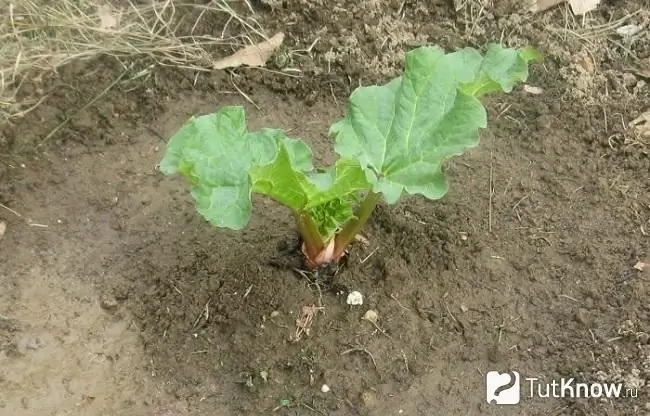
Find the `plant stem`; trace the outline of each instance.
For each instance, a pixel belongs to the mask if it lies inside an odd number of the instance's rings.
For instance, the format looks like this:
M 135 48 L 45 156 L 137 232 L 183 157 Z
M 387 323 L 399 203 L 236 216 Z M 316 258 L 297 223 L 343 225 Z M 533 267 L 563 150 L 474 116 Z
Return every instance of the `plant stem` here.
M 305 249 L 307 252 L 307 256 L 311 259 L 315 259 L 321 252 L 324 248 L 324 243 L 315 223 L 309 215 L 303 211 L 299 213 L 295 213 L 295 216 L 299 231 L 305 245 Z
M 381 197 L 381 193 L 370 192 L 366 197 L 357 210 L 355 217 L 347 222 L 336 237 L 335 244 L 334 259 L 339 259 L 347 247 L 354 239 L 361 229 L 365 224 L 374 210 Z

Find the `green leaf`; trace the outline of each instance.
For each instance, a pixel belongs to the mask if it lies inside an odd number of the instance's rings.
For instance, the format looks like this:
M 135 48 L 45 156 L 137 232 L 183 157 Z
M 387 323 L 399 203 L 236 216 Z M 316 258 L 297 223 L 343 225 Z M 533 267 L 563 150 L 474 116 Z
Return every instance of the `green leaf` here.
M 273 162 L 263 166 L 258 166 L 251 168 L 250 173 L 254 186 L 254 192 L 268 196 L 297 212 L 307 211 L 316 224 L 322 237 L 327 241 L 342 224 L 352 217 L 354 199 L 348 197 L 359 191 L 368 189 L 369 185 L 364 172 L 357 162 L 341 159 L 332 168 L 321 171 L 306 171 L 299 169 L 300 165 L 296 165 L 291 162 L 297 157 L 292 156 L 297 150 L 300 154 L 305 150 L 296 145 L 297 141 L 286 139 L 280 143 L 278 155 Z
M 278 155 L 271 164 L 252 166 L 249 171 L 255 192 L 269 196 L 293 210 L 298 211 L 302 210 L 310 200 L 308 190 L 316 187 L 309 182 L 302 167 L 306 166 L 305 157 L 305 143 L 288 139 L 281 140 Z
M 329 212 L 332 217 L 319 215 L 318 229 L 331 233 L 332 227 L 349 218 L 352 210 L 349 195 L 369 187 L 365 172 L 357 161 L 342 159 L 329 169 L 318 171 L 313 168 L 311 150 L 303 141 L 289 138 L 282 130 L 264 129 L 253 132 L 247 132 L 245 115 L 243 107 L 224 107 L 215 113 L 191 118 L 170 140 L 166 154 L 160 164 L 160 170 L 167 175 L 179 173 L 188 179 L 198 212 L 214 226 L 239 230 L 247 225 L 252 212 L 251 195 L 254 192 L 268 196 L 296 212 L 307 211 L 315 213 Z
M 332 126 L 330 133 L 335 137 L 335 151 L 345 159 L 358 160 L 375 192 L 381 192 L 388 203 L 395 203 L 404 191 L 410 194 L 420 194 L 430 199 L 439 199 L 448 191 L 448 183 L 442 171 L 443 164 L 450 159 L 479 144 L 479 129 L 487 127 L 486 111 L 477 97 L 492 91 L 511 91 L 516 83 L 525 80 L 528 75 L 528 62 L 537 57 L 530 49 L 520 50 L 506 49 L 499 45 L 490 45 L 485 56 L 470 48 L 447 54 L 439 47 L 422 47 L 407 53 L 404 74 L 385 85 L 358 88 L 351 95 L 346 116 Z
M 532 61 L 541 59 L 541 55 L 535 50 L 531 48 L 525 48 L 520 50 L 504 48 L 501 44 L 489 44 L 484 58 L 482 58 L 478 52 L 472 49 L 466 49 L 462 52 L 472 56 L 470 59 L 472 65 L 476 65 L 478 74 L 475 80 L 462 86 L 461 90 L 466 93 L 478 97 L 491 92 L 502 91 L 507 93 L 512 91 L 516 83 L 525 81 L 528 76 L 528 63 Z
M 246 132 L 246 123 L 244 110 L 240 107 L 225 107 L 216 113 L 191 118 L 169 141 L 166 154 L 160 164 L 160 171 L 167 175 L 179 173 L 188 179 L 191 184 L 191 194 L 195 200 L 197 211 L 213 225 L 238 230 L 243 228 L 247 223 L 251 214 L 250 193 L 252 184 L 248 176 L 248 170 L 252 165 L 270 163 L 276 156 L 278 138 L 285 136 L 281 131 L 268 129 L 251 134 Z
M 340 230 L 347 221 L 354 217 L 354 205 L 359 202 L 353 193 L 349 195 L 333 199 L 309 209 L 308 213 L 317 225 L 319 233 L 325 241 L 329 240 L 336 232 Z

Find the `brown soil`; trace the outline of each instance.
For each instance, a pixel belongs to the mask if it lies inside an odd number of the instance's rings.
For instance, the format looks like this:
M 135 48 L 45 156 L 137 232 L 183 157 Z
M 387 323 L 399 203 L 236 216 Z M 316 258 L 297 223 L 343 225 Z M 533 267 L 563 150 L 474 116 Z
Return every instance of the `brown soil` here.
M 639 261 L 650 261 L 650 149 L 626 124 L 650 106 L 650 86 L 630 70 L 636 63 L 630 52 L 643 59 L 650 56 L 649 35 L 628 44 L 599 37 L 583 39 L 557 32 L 565 25 L 565 8 L 526 18 L 505 3 L 488 8 L 474 25 L 479 9 L 474 3 L 456 13 L 447 2 L 375 1 L 360 2 L 265 2 L 259 5 L 265 28 L 287 31 L 286 51 L 273 62 L 303 69 L 300 79 L 258 70 L 239 70 L 234 80 L 256 105 L 234 92 L 228 76 L 207 77 L 164 71 L 138 85 L 122 85 L 85 111 L 75 112 L 117 75 L 111 63 L 93 63 L 93 69 L 66 68 L 59 77 L 60 92 L 19 125 L 3 129 L 7 149 L 0 159 L 0 219 L 8 223 L 0 251 L 0 389 L 0 413 L 8 415 L 442 415 L 465 414 L 563 415 L 625 415 L 650 413 L 650 343 L 648 274 L 632 267 Z M 480 146 L 449 165 L 451 192 L 439 202 L 408 198 L 395 206 L 380 206 L 365 230 L 370 246 L 357 246 L 333 281 L 311 281 L 288 267 L 297 238 L 288 212 L 270 202 L 256 199 L 254 219 L 244 232 L 211 229 L 195 212 L 182 179 L 162 177 L 154 170 L 164 151 L 164 141 L 188 116 L 228 104 L 247 105 L 251 127 L 278 126 L 308 141 L 323 162 L 332 160 L 330 144 L 324 137 L 330 123 L 342 115 L 347 94 L 360 83 L 384 82 L 400 69 L 404 51 L 428 42 L 451 48 L 468 44 L 478 46 L 502 38 L 511 45 L 533 44 L 546 54 L 544 65 L 535 65 L 529 84 L 543 88 L 541 96 L 519 91 L 488 101 L 490 123 Z M 638 398 L 604 399 L 523 398 L 520 406 L 490 406 L 485 402 L 484 373 L 512 369 L 550 381 L 569 376 L 585 382 L 618 381 L 638 390 Z M 593 27 L 637 10 L 633 2 L 604 2 L 587 23 Z M 349 307 L 344 299 L 351 289 L 365 294 L 364 306 Z M 73 120 L 41 147 L 35 147 L 66 115 Z M 309 333 L 295 338 L 304 311 L 313 312 Z M 361 318 L 369 308 L 378 311 L 377 328 Z M 310 57 L 289 53 L 309 46 L 318 38 Z

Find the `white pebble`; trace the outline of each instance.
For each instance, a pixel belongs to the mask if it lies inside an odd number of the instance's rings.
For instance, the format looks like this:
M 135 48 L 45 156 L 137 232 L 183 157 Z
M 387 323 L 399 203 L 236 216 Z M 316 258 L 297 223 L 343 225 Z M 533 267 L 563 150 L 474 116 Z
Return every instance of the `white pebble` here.
M 321 392 L 326 393 L 328 393 L 330 390 L 330 388 L 327 384 L 323 384 L 321 388 Z
M 350 292 L 347 298 L 347 304 L 350 305 L 362 305 L 363 303 L 363 296 L 360 292 L 356 291 Z

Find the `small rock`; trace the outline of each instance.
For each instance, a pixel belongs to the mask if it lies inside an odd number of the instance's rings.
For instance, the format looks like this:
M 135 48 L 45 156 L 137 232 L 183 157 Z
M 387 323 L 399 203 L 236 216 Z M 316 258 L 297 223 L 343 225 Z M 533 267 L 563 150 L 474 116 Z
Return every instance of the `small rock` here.
M 576 62 L 580 68 L 586 72 L 587 73 L 593 73 L 595 70 L 595 66 L 593 62 L 589 56 L 585 53 L 579 53 L 576 58 Z
M 103 294 L 100 300 L 100 307 L 109 312 L 114 312 L 118 309 L 119 305 L 118 301 L 116 300 L 114 296 L 107 294 Z
M 121 220 L 116 216 L 111 216 L 108 221 L 108 224 L 111 229 L 115 231 L 122 231 L 124 227 L 123 226 Z
M 364 304 L 363 303 L 363 296 L 360 292 L 356 291 L 350 292 L 347 298 L 347 304 L 356 306 Z
M 641 26 L 634 24 L 630 24 L 618 28 L 616 29 L 616 33 L 621 36 L 624 37 L 630 37 L 635 35 L 641 31 L 642 29 L 643 31 L 643 26 Z
M 27 350 L 37 350 L 45 346 L 45 342 L 38 337 L 33 337 L 35 338 L 28 339 L 24 345 Z
M 371 391 L 367 390 L 363 392 L 362 392 L 360 397 L 363 404 L 367 407 L 371 408 L 376 406 L 377 402 L 377 398 L 375 393 Z
M 488 351 L 488 360 L 493 363 L 498 363 L 500 362 L 502 358 L 502 354 L 498 347 L 496 346 L 492 346 Z
M 323 384 L 321 388 L 321 392 L 324 393 L 328 393 L 330 391 L 330 387 L 326 384 Z
M 529 94 L 538 95 L 543 93 L 543 89 L 539 87 L 533 86 L 526 84 L 523 86 L 523 90 Z
M 579 308 L 575 313 L 574 317 L 575 321 L 583 325 L 588 326 L 589 326 L 590 321 L 588 311 L 582 308 Z
M 129 290 L 128 286 L 123 286 L 119 286 L 113 287 L 111 292 L 115 299 L 119 302 L 121 302 L 127 300 L 130 293 Z
M 624 73 L 623 76 L 623 82 L 626 87 L 634 87 L 637 83 L 637 79 L 633 74 L 629 73 Z
M 648 343 L 650 340 L 650 335 L 644 332 L 640 333 L 637 336 L 638 341 L 642 344 L 648 344 Z
M 374 324 L 376 324 L 378 320 L 378 313 L 374 310 L 371 309 L 367 311 L 362 318 L 362 319 L 370 322 Z
M 41 337 L 37 336 L 25 336 L 18 340 L 15 345 L 18 351 L 22 355 L 26 354 L 30 351 L 35 351 L 42 348 L 46 346 L 47 343 Z

